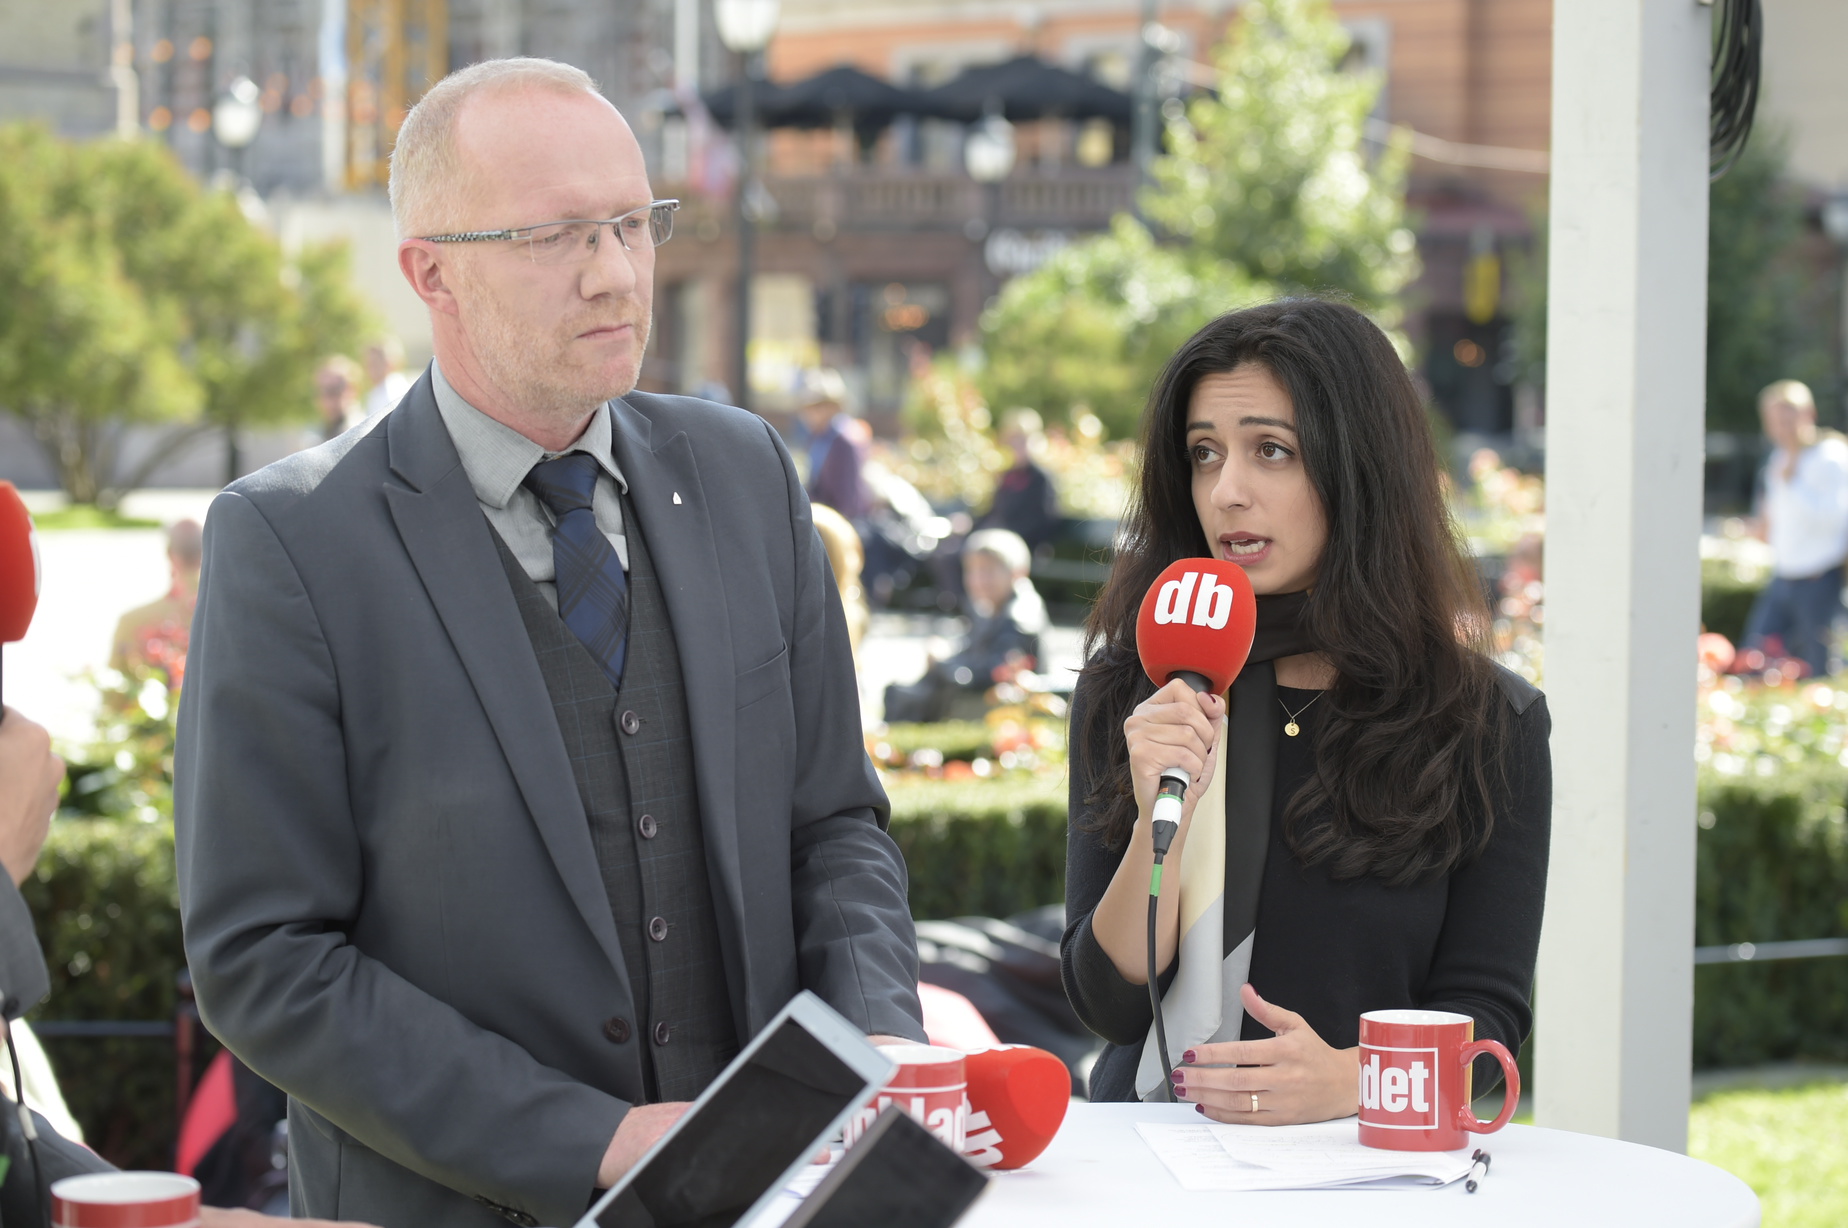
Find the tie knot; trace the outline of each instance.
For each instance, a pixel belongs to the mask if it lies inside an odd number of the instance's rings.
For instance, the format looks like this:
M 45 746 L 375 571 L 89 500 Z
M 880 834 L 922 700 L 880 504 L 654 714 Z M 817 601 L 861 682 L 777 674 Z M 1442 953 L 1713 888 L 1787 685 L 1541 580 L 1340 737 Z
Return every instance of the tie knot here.
M 599 470 L 598 462 L 591 455 L 581 452 L 573 452 L 534 465 L 523 482 L 552 512 L 554 516 L 561 519 L 569 512 L 590 508 Z

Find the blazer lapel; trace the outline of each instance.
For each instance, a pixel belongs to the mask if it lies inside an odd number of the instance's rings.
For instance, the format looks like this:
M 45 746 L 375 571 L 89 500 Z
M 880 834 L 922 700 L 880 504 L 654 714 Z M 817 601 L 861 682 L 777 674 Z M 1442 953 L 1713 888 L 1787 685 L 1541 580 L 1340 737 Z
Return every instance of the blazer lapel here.
M 735 670 L 729 614 L 711 517 L 688 436 L 683 431 L 656 445 L 652 423 L 623 399 L 611 401 L 613 452 L 629 488 L 629 499 L 652 557 L 678 647 L 685 690 L 704 838 L 726 968 L 735 1004 L 747 1003 L 742 917 L 744 896 L 736 826 Z
M 385 483 L 387 502 L 406 549 L 466 670 L 565 888 L 627 989 L 626 969 L 572 768 L 556 730 L 556 717 L 533 653 L 519 650 L 529 642 L 479 504 L 438 411 L 427 372 L 386 424 L 391 468 L 406 484 Z

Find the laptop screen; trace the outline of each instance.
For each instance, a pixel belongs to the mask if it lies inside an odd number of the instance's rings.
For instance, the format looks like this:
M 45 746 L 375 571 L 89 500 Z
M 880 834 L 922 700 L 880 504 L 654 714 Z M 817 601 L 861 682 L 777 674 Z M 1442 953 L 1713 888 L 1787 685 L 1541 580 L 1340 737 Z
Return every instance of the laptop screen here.
M 784 1016 L 710 1091 L 708 1099 L 681 1121 L 660 1147 L 591 1215 L 598 1228 L 731 1228 L 789 1168 L 814 1149 L 822 1133 L 865 1094 L 868 1080 L 795 1019 Z

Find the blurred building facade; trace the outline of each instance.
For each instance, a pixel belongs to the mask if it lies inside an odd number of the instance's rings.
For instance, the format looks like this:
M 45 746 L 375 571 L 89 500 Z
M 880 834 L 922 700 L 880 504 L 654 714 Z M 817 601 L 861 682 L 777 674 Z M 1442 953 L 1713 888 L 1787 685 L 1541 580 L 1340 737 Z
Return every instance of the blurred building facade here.
M 767 407 L 802 362 L 822 361 L 847 371 L 876 423 L 902 400 L 906 357 L 919 342 L 934 349 L 972 341 L 982 308 L 1003 282 L 1132 206 L 1136 184 L 1127 127 L 1056 120 L 1019 124 L 1015 168 L 991 191 L 963 169 L 961 124 L 900 119 L 872 148 L 857 148 L 849 133 L 772 133 L 763 180 L 772 209 L 760 224 L 754 297 L 753 392 Z M 1551 0 L 1335 0 L 1335 12 L 1356 40 L 1350 63 L 1382 72 L 1386 86 L 1374 118 L 1418 132 L 1410 194 L 1425 265 L 1407 319 L 1433 393 L 1459 428 L 1490 433 L 1538 423 L 1537 405 L 1518 406 L 1506 351 L 1506 254 L 1530 245 L 1533 215 L 1544 202 L 1549 119 Z M 770 79 L 787 83 L 844 63 L 905 86 L 937 86 L 966 68 L 1029 53 L 1131 92 L 1146 7 L 1134 0 L 1056 0 L 1009 6 L 972 0 L 786 0 L 767 62 Z M 676 242 L 661 253 L 658 332 L 647 376 L 659 386 L 684 390 L 731 378 L 729 315 L 713 308 L 736 293 L 736 248 L 727 205 L 717 200 L 690 204 Z M 1153 6 L 1166 35 L 1170 79 L 1201 75 L 1236 12 L 1235 4 L 1207 0 Z
M 163 139 L 201 178 L 253 188 L 286 244 L 339 235 L 353 242 L 355 271 L 416 360 L 429 353 L 421 306 L 397 278 L 382 181 L 398 119 L 432 78 L 483 57 L 545 55 L 585 67 L 636 125 L 661 192 L 687 201 L 657 274 L 657 329 L 644 377 L 648 387 L 690 392 L 732 382 L 738 258 L 727 135 L 680 116 L 691 93 L 736 80 L 740 62 L 718 42 L 711 0 L 65 0 L 0 5 L 0 119 L 35 117 L 74 137 L 134 129 Z M 802 367 L 822 362 L 845 370 L 861 405 L 884 425 L 902 401 L 913 354 L 969 343 L 984 305 L 1004 282 L 1133 204 L 1135 185 L 1126 126 L 1054 120 L 1019 124 L 1017 160 L 998 184 L 977 183 L 963 164 L 964 125 L 902 117 L 868 145 L 848 131 L 774 132 L 767 142 L 752 300 L 753 401 L 774 412 Z M 1335 13 L 1355 37 L 1353 64 L 1382 71 L 1386 85 L 1374 119 L 1416 132 L 1410 197 L 1425 271 L 1408 296 L 1408 327 L 1433 396 L 1460 431 L 1494 434 L 1539 427 L 1539 399 L 1517 388 L 1507 346 L 1515 272 L 1545 198 L 1551 74 L 1551 0 L 1334 0 Z M 1199 76 L 1238 8 L 1231 0 L 785 0 L 766 64 L 772 81 L 789 82 L 844 63 L 903 86 L 935 86 L 965 68 L 1027 53 L 1130 90 L 1148 13 L 1166 29 L 1170 71 Z M 1766 109 L 1793 132 L 1793 170 L 1819 191 L 1848 199 L 1848 96 L 1832 52 L 1848 35 L 1848 8 L 1838 0 L 1766 0 Z M 213 111 L 239 77 L 252 81 L 263 120 L 246 148 L 227 148 L 214 131 Z

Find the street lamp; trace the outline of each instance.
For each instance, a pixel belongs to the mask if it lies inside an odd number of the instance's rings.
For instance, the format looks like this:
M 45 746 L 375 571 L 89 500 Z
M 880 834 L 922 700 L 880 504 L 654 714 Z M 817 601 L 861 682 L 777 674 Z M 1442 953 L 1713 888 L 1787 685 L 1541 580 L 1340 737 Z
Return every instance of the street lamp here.
M 754 259 L 755 220 L 750 209 L 756 170 L 755 143 L 754 83 L 762 68 L 762 54 L 775 32 L 781 0 L 716 0 L 715 17 L 720 39 L 727 49 L 742 57 L 742 71 L 738 89 L 736 115 L 740 170 L 737 186 L 736 211 L 739 264 L 735 311 L 734 364 L 734 398 L 740 407 L 749 409 L 751 400 L 748 351 L 751 326 L 751 282 Z
M 233 159 L 233 173 L 238 181 L 235 190 L 241 195 L 244 182 L 244 152 L 255 139 L 262 124 L 263 114 L 259 101 L 261 93 L 257 85 L 246 76 L 238 76 L 214 105 L 212 116 L 213 133 L 219 144 L 230 151 Z M 226 485 L 241 477 L 241 461 L 236 418 L 226 421 Z

